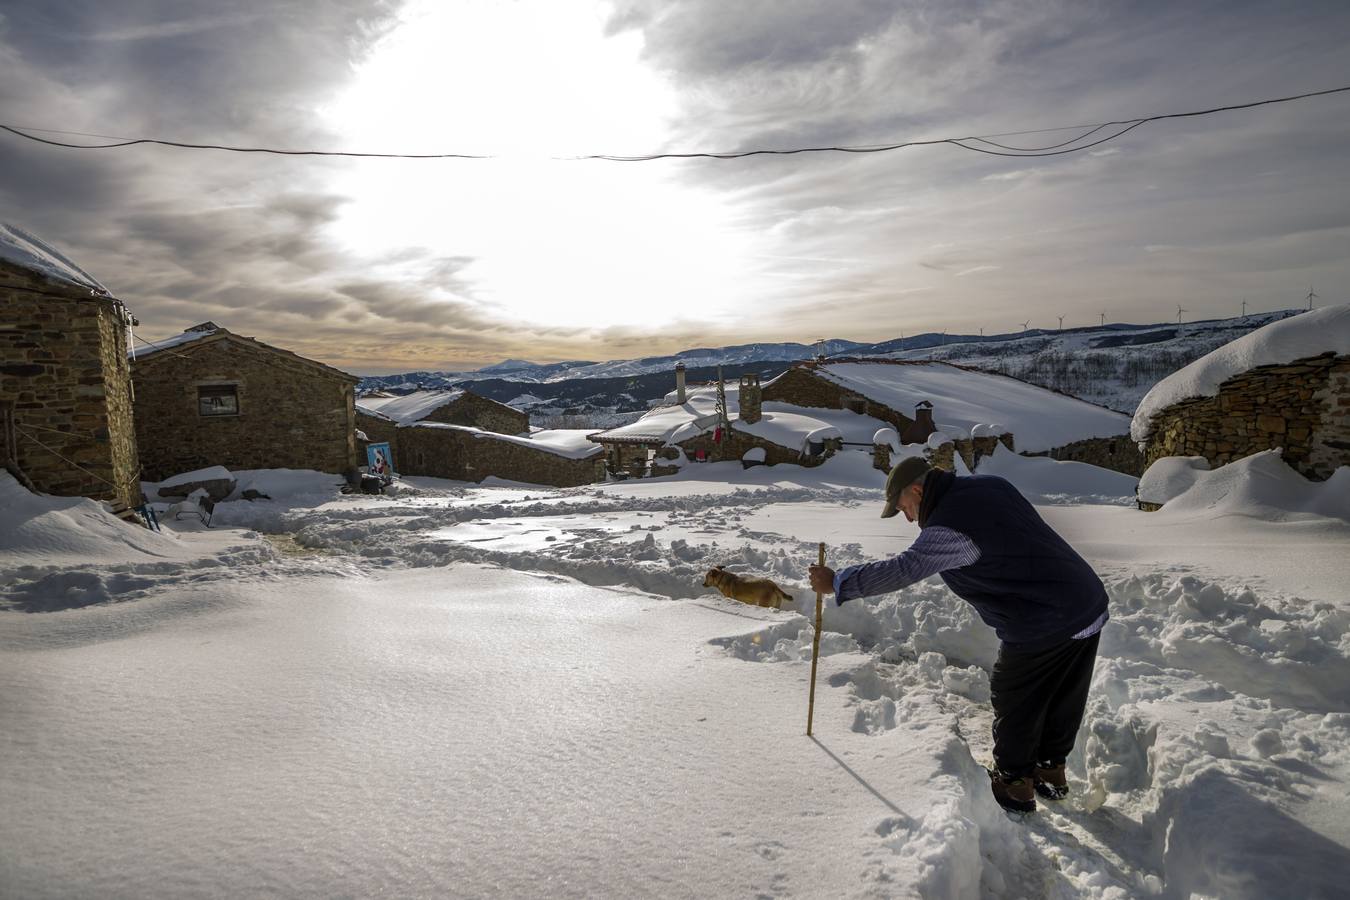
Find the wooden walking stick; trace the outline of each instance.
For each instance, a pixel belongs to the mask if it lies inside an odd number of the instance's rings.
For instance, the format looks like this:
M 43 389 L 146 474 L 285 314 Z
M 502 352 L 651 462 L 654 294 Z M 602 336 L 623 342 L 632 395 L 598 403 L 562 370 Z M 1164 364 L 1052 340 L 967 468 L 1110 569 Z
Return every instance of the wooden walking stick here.
M 807 726 L 806 731 L 807 736 L 812 736 L 812 725 L 816 676 L 822 625 L 823 603 L 823 593 L 817 590 L 816 595 L 815 620 L 815 632 L 814 630 Z M 819 545 L 818 565 L 825 566 L 825 545 L 822 541 Z

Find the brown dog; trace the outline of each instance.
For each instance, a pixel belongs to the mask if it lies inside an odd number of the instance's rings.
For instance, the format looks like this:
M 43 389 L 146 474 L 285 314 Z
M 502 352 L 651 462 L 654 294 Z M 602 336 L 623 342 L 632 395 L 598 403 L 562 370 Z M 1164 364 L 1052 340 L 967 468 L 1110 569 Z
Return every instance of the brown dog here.
M 776 609 L 780 609 L 783 600 L 793 600 L 792 596 L 788 594 L 771 581 L 764 578 L 738 575 L 724 570 L 720 565 L 709 570 L 703 583 L 705 587 L 710 586 L 715 587 L 725 596 L 747 604 Z

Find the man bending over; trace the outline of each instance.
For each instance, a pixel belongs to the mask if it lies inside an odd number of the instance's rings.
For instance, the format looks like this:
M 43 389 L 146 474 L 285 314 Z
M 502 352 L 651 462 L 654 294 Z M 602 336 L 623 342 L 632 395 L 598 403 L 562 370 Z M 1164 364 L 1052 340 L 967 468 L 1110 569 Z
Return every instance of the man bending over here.
M 910 548 L 895 558 L 845 568 L 837 573 L 825 566 L 810 566 L 812 589 L 835 594 L 838 602 L 892 592 L 936 574 L 995 630 L 1001 642 L 991 679 L 995 768 L 990 772 L 994 798 L 1005 808 L 1025 813 L 1036 810 L 1036 793 L 1049 800 L 1060 800 L 1069 793 L 1064 769 L 1084 713 L 1101 629 L 1108 619 L 1106 590 L 1095 572 L 1043 519 L 1011 483 L 997 476 L 961 476 L 931 468 L 921 457 L 903 459 L 888 475 L 883 519 L 901 512 L 922 530 Z

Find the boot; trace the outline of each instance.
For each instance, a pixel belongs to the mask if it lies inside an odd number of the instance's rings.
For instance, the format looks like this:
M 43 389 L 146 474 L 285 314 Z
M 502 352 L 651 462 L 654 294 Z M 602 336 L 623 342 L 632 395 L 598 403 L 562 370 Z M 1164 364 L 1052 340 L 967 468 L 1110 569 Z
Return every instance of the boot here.
M 1052 766 L 1047 760 L 1037 764 L 1033 772 L 1033 776 L 1035 791 L 1047 800 L 1061 800 L 1069 794 L 1064 762 Z
M 992 791 L 995 799 L 1005 809 L 1017 812 L 1027 813 L 1036 811 L 1035 792 L 1032 778 L 1028 776 L 1010 777 L 996 770 L 991 770 L 990 774 Z

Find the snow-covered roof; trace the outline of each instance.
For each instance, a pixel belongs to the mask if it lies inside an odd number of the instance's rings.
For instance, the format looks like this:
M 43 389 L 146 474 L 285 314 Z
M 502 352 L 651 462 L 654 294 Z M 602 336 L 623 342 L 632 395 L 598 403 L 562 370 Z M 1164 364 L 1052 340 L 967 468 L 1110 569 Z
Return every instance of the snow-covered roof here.
M 637 421 L 591 435 L 594 441 L 635 442 L 666 444 L 679 443 L 716 428 L 716 387 L 700 387 L 688 390 L 685 404 L 654 408 Z M 726 386 L 726 399 L 730 423 L 733 430 L 758 437 L 784 447 L 802 450 L 808 441 L 842 437 L 840 429 L 825 416 L 815 416 L 816 410 L 781 403 L 763 404 L 759 421 L 751 424 L 739 419 L 739 384 Z M 876 420 L 868 420 L 875 429 Z
M 34 272 L 50 280 L 64 283 L 87 289 L 99 294 L 111 295 L 106 288 L 62 253 L 38 238 L 11 224 L 0 222 L 0 259 L 17 267 Z
M 689 389 L 685 404 L 656 407 L 632 423 L 592 434 L 594 441 L 637 442 L 664 444 L 686 439 L 716 426 L 716 388 L 706 387 Z M 725 389 L 729 416 L 738 412 L 738 386 L 730 385 Z
M 1018 451 L 1040 452 L 1080 440 L 1121 435 L 1128 431 L 1129 419 L 1125 415 L 1006 376 L 975 371 L 943 363 L 897 363 L 889 361 L 860 361 L 821 364 L 813 370 L 817 375 L 911 417 L 917 404 L 925 400 L 934 403 L 934 414 L 944 423 L 968 432 L 981 423 L 1002 422 L 1015 436 Z
M 400 424 L 409 424 L 420 422 L 436 410 L 462 397 L 465 391 L 453 389 L 451 390 L 424 390 L 398 397 L 367 397 L 357 398 L 356 405 L 358 410 L 375 414 L 387 418 Z
M 153 341 L 148 341 L 138 336 L 128 349 L 128 356 L 139 359 L 211 336 L 216 332 L 210 331 L 188 331 L 166 338 Z
M 1148 440 L 1153 417 L 1167 407 L 1190 398 L 1216 396 L 1222 383 L 1232 377 L 1262 365 L 1278 365 L 1328 352 L 1350 355 L 1350 304 L 1342 304 L 1311 311 L 1264 326 L 1222 346 L 1158 382 L 1141 400 L 1131 423 L 1131 435 L 1135 441 Z
M 212 342 L 224 340 L 243 346 L 262 349 L 357 384 L 360 380 L 358 377 L 326 364 L 252 338 L 236 334 L 211 322 L 207 322 L 189 329 L 180 334 L 163 339 L 150 341 L 137 337 L 126 353 L 134 361 L 143 361 L 152 357 L 162 357 L 166 352 L 177 350 L 194 351 L 198 348 Z M 185 356 L 185 353 L 175 353 L 171 355 Z
M 573 459 L 584 459 L 601 455 L 604 451 L 601 446 L 588 440 L 589 429 L 564 429 L 542 430 L 526 435 L 508 435 L 469 426 L 435 422 L 409 422 L 409 427 L 444 429 L 471 433 L 475 438 L 499 440 Z
M 762 412 L 762 418 L 753 424 L 738 420 L 732 422 L 732 430 L 755 436 L 781 446 L 805 451 L 807 443 L 842 437 L 840 430 L 834 426 L 813 417 L 806 413 L 772 412 Z
M 572 458 L 587 458 L 602 454 L 603 448 L 587 439 L 587 435 L 591 433 L 589 429 L 546 429 L 531 433 L 527 439 L 519 438 L 509 438 L 513 441 L 522 441 L 534 446 L 542 447 L 560 455 Z

